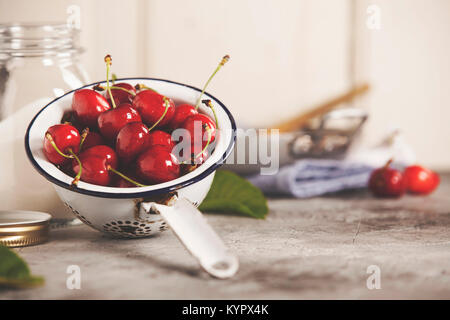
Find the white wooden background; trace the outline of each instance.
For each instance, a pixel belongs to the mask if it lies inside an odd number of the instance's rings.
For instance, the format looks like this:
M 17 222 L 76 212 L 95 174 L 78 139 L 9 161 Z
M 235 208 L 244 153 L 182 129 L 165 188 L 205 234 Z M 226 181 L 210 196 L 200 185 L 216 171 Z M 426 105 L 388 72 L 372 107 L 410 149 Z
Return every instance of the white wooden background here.
M 357 81 L 370 81 L 374 89 L 367 98 L 359 100 L 358 104 L 370 111 L 371 118 L 365 131 L 364 140 L 368 143 L 374 143 L 388 127 L 399 126 L 417 153 L 419 161 L 439 169 L 450 169 L 450 36 L 450 1 L 444 0 L 314 0 L 227 0 L 195 0 L 191 1 L 171 0 L 74 0 L 50 1 L 0 0 L 0 22 L 23 21 L 65 21 L 67 7 L 73 3 L 81 8 L 82 43 L 88 49 L 82 60 L 94 81 L 104 78 L 103 56 L 107 53 L 112 54 L 114 72 L 121 76 L 150 76 L 166 78 L 201 86 L 222 55 L 228 53 L 233 59 L 212 83 L 210 90 L 229 107 L 241 123 L 258 126 L 269 125 L 299 112 L 345 90 Z M 369 30 L 366 25 L 367 7 L 374 3 L 380 8 L 381 30 Z

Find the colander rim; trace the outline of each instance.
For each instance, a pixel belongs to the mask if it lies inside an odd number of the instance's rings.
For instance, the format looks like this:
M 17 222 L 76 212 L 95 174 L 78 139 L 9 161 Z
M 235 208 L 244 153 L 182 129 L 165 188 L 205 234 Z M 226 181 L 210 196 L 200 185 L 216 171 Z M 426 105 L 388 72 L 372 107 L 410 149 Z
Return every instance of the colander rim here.
M 27 128 L 24 141 L 26 153 L 28 158 L 35 169 L 50 182 L 58 186 L 69 190 L 78 193 L 96 197 L 118 199 L 130 199 L 150 197 L 154 195 L 172 192 L 196 183 L 202 180 L 211 174 L 221 166 L 232 152 L 236 138 L 236 123 L 231 113 L 223 103 L 212 95 L 207 92 L 204 93 L 216 101 L 226 114 L 230 122 L 232 131 L 231 138 L 222 156 L 215 162 L 202 172 L 195 176 L 187 180 L 183 181 L 161 188 L 151 190 L 128 193 L 115 193 L 111 192 L 97 191 L 74 187 L 71 185 L 54 177 L 41 167 L 35 159 L 30 144 L 30 131 L 39 115 L 47 108 L 64 97 L 73 93 L 78 90 L 106 82 L 104 81 L 98 81 L 78 88 L 70 91 L 56 98 L 44 106 L 33 118 Z M 166 79 L 146 77 L 129 77 L 116 79 L 115 81 L 122 81 L 145 80 L 165 82 L 189 88 L 201 93 L 202 90 L 196 87 L 182 83 Z

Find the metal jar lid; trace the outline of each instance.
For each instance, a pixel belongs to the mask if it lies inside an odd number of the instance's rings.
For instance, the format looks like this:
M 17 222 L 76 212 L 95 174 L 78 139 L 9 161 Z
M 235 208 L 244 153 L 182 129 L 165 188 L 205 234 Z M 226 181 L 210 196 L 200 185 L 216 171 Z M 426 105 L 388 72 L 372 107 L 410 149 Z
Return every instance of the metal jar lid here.
M 15 247 L 28 246 L 42 243 L 48 240 L 49 230 L 49 224 L 51 217 L 51 215 L 42 212 L 28 211 L 18 211 L 12 210 L 10 211 L 0 211 L 0 244 L 10 247 Z

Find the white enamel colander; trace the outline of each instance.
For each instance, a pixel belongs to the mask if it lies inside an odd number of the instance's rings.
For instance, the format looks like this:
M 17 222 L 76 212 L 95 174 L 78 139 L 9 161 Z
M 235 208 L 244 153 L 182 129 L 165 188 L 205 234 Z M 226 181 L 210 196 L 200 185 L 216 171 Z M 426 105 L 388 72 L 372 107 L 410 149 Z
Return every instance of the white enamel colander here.
M 215 170 L 222 164 L 232 151 L 234 144 L 236 127 L 233 117 L 225 106 L 217 99 L 206 93 L 205 98 L 210 99 L 215 107 L 220 131 L 216 139 L 215 150 L 204 164 L 188 174 L 168 182 L 145 187 L 121 188 L 99 186 L 80 181 L 77 188 L 71 186 L 72 177 L 68 176 L 47 160 L 43 153 L 43 141 L 47 128 L 60 122 L 64 112 L 71 109 L 73 90 L 47 104 L 33 119 L 29 125 L 25 138 L 25 148 L 29 159 L 37 171 L 52 183 L 59 197 L 82 222 L 99 231 L 115 236 L 130 238 L 135 238 L 151 236 L 170 228 L 206 271 L 215 277 L 222 278 L 232 277 L 238 270 L 238 258 L 229 251 L 207 222 L 197 207 L 203 200 L 211 187 Z M 201 90 L 187 85 L 166 80 L 147 78 L 128 78 L 116 80 L 134 85 L 140 83 L 152 88 L 174 100 L 176 104 L 181 103 L 195 104 Z M 200 111 L 213 117 L 211 110 L 205 107 L 201 107 Z M 92 87 L 95 83 L 84 87 Z

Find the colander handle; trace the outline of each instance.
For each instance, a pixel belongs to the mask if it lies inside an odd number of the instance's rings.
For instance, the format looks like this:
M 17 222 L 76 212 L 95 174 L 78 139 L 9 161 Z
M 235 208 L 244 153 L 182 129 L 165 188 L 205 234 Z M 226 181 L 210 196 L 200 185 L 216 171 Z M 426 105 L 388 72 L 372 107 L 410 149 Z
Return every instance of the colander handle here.
M 152 202 L 143 202 L 140 207 L 149 212 L 156 212 L 161 215 L 181 242 L 186 248 L 199 262 L 203 269 L 211 275 L 218 278 L 223 279 L 232 277 L 237 271 L 239 266 L 238 260 L 236 255 L 229 251 L 217 234 L 207 222 L 202 214 L 192 203 L 185 199 L 179 198 L 174 198 L 171 205 L 164 205 Z

